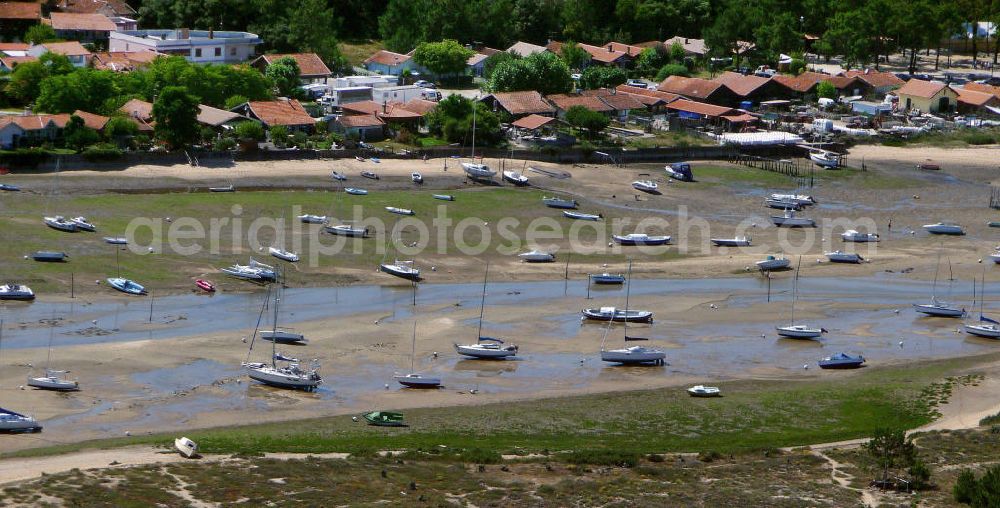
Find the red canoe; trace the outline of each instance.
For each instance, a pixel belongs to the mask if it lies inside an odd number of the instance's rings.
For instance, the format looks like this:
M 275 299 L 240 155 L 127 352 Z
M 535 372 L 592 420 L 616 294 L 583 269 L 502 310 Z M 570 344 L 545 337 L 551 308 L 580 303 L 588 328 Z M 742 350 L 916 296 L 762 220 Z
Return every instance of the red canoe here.
M 215 286 L 212 282 L 202 279 L 197 279 L 195 282 L 196 286 L 204 291 L 209 292 L 215 292 L 216 289 Z

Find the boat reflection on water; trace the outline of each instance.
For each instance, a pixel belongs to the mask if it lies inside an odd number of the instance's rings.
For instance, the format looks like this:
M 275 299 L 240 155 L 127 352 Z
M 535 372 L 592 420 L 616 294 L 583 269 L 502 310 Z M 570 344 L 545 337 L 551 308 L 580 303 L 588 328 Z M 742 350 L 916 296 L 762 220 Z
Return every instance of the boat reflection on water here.
M 495 362 L 485 362 L 474 359 L 466 359 L 457 361 L 454 365 L 454 370 L 459 371 L 474 372 L 477 377 L 494 377 L 502 375 L 504 373 L 512 373 L 516 371 L 520 362 L 518 359 L 508 359 L 507 361 Z

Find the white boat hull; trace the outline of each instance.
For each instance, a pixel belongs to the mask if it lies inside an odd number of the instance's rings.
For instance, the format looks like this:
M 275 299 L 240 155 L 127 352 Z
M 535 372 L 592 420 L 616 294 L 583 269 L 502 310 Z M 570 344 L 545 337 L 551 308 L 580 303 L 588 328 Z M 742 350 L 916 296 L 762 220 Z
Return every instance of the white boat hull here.
M 964 235 L 965 233 L 963 228 L 957 225 L 941 224 L 933 224 L 929 225 L 924 225 L 923 228 L 929 233 L 943 235 Z
M 778 270 L 788 268 L 790 265 L 790 260 L 786 259 L 774 259 L 772 260 L 768 260 L 758 261 L 756 265 L 760 270 L 765 271 Z
M 393 377 L 397 382 L 406 387 L 413 388 L 438 388 L 441 384 L 440 378 L 422 376 L 418 374 L 409 374 L 407 375 L 397 375 Z
M 193 441 L 186 437 L 176 438 L 174 442 L 176 450 L 183 456 L 187 458 L 194 458 L 197 454 L 197 444 Z
M 531 252 L 527 253 L 523 253 L 519 255 L 522 260 L 528 262 L 551 262 L 555 260 L 555 256 L 550 253 L 540 252 Z
M 475 178 L 491 178 L 496 175 L 496 171 L 492 170 L 484 164 L 462 162 L 461 165 L 466 174 L 470 177 Z
M 914 310 L 927 315 L 938 317 L 961 317 L 965 315 L 964 309 L 958 309 L 944 305 L 934 304 L 913 304 Z
M 879 237 L 877 234 L 863 233 L 851 230 L 846 232 L 841 235 L 843 241 L 845 242 L 866 243 L 879 241 Z
M 77 232 L 79 228 L 76 223 L 65 219 L 61 217 L 44 217 L 44 223 L 48 226 L 54 229 L 66 232 Z
M 322 382 L 317 374 L 309 375 L 308 373 L 298 374 L 283 372 L 279 369 L 275 369 L 266 364 L 262 366 L 247 366 L 247 374 L 252 379 L 271 386 L 285 388 L 311 390 L 319 386 Z
M 517 348 L 513 346 L 506 347 L 492 344 L 472 344 L 466 345 L 454 344 L 455 352 L 461 355 L 479 359 L 502 359 L 516 356 L 517 352 Z
M 78 382 L 64 379 L 54 376 L 45 376 L 41 377 L 29 377 L 27 381 L 28 386 L 40 389 L 58 391 L 75 391 L 79 390 L 79 386 Z
M 994 339 L 1000 339 L 1000 327 L 994 324 L 970 325 L 966 324 L 964 328 L 967 333 L 980 337 Z
M 260 331 L 261 340 L 273 341 L 279 343 L 304 343 L 308 342 L 305 338 L 303 334 L 295 333 L 279 329 L 277 331 L 271 330 Z
M 793 326 L 777 327 L 776 330 L 778 335 L 782 337 L 798 339 L 810 339 L 820 337 L 824 333 L 822 329 L 808 327 L 800 325 L 791 325 Z
M 268 249 L 270 254 L 271 255 L 276 258 L 281 259 L 285 261 L 292 262 L 298 262 L 300 258 L 297 254 L 272 247 Z
M 860 255 L 855 253 L 834 252 L 830 252 L 825 254 L 830 262 L 843 263 L 850 263 L 855 264 L 859 263 L 864 260 Z
M 0 408 L 0 432 L 38 432 L 42 430 L 42 426 L 33 418 Z
M 701 397 L 705 398 L 712 397 L 717 397 L 721 396 L 721 391 L 716 387 L 699 386 L 695 386 L 686 390 L 692 397 Z
M 632 365 L 663 365 L 666 356 L 664 352 L 639 346 L 635 346 L 621 349 L 601 350 L 601 360 L 605 362 Z

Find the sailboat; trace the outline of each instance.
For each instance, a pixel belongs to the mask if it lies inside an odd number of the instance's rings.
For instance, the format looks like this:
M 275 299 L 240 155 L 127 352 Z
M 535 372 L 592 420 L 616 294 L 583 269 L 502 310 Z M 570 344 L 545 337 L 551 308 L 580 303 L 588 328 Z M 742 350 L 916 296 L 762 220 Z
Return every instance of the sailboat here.
M 478 179 L 490 179 L 497 173 L 485 164 L 475 162 L 475 146 L 476 120 L 477 102 L 473 102 L 473 114 L 472 137 L 471 162 L 462 162 L 461 165 L 466 174 L 471 178 Z
M 795 306 L 797 298 L 797 288 L 801 266 L 801 255 L 799 258 L 795 276 L 793 279 L 793 295 L 791 309 L 791 324 L 784 326 L 776 327 L 777 334 L 782 337 L 796 339 L 811 339 L 819 337 L 828 330 L 821 328 L 813 328 L 803 324 L 795 325 Z
M 606 362 L 630 365 L 663 365 L 665 360 L 665 353 L 657 349 L 640 346 L 628 346 L 629 341 L 647 340 L 643 338 L 629 337 L 627 331 L 627 324 L 629 320 L 625 319 L 624 324 L 624 334 L 625 347 L 618 349 L 606 349 L 605 345 L 612 321 L 610 321 L 601 346 L 601 360 Z M 628 314 L 632 263 L 630 259 L 627 275 L 625 313 Z
M 291 332 L 278 326 L 279 308 L 279 303 L 281 299 L 279 296 L 280 288 L 275 293 L 273 319 L 273 326 L 271 330 L 263 330 L 259 333 L 262 339 L 278 343 L 291 344 L 306 344 L 308 341 L 303 334 Z
M 487 284 L 489 264 L 487 261 L 485 270 L 477 337 L 477 343 L 462 345 L 455 343 L 454 347 L 457 353 L 461 355 L 479 359 L 503 359 L 516 356 L 518 349 L 517 345 L 505 345 L 502 339 L 491 337 L 484 337 L 482 334 L 482 328 L 485 305 L 486 288 Z
M 931 303 L 927 304 L 913 304 L 914 310 L 920 313 L 937 317 L 961 317 L 965 315 L 965 310 L 956 307 L 946 302 L 938 300 L 936 296 L 936 287 L 940 265 L 940 254 L 936 268 L 934 280 L 932 288 L 932 292 Z
M 379 270 L 385 273 L 408 280 L 416 282 L 421 280 L 419 269 L 415 268 L 412 260 L 402 261 L 395 259 L 393 263 L 384 262 L 380 264 Z M 390 245 L 393 243 L 390 239 Z
M 966 333 L 980 337 L 995 339 L 1000 339 L 1000 322 L 987 317 L 984 314 L 983 309 L 985 297 L 985 269 L 980 286 L 980 300 L 979 298 L 980 309 L 978 322 L 972 323 L 966 323 L 964 326 Z M 973 281 L 974 285 L 974 299 L 975 297 L 975 281 Z
M 36 377 L 28 376 L 26 385 L 40 389 L 58 391 L 75 391 L 79 390 L 79 382 L 61 377 L 69 371 L 56 370 L 50 369 L 50 364 L 52 349 L 52 344 L 54 329 L 54 322 L 50 329 L 47 357 L 44 376 Z
M 118 259 L 120 250 L 116 247 L 116 277 L 110 277 L 106 279 L 106 282 L 113 288 L 124 293 L 132 295 L 144 295 L 148 293 L 144 286 L 130 279 L 121 277 L 120 274 L 120 264 Z
M 271 362 L 249 362 L 249 357 L 252 352 L 262 316 L 264 311 L 263 305 L 250 343 L 247 358 L 242 364 L 250 378 L 257 381 L 268 385 L 282 388 L 301 389 L 308 391 L 314 390 L 323 382 L 318 372 L 319 364 L 314 359 L 308 369 L 303 368 L 297 360 L 280 357 L 276 350 L 276 343 L 272 340 Z M 265 305 L 269 296 L 265 297 Z M 284 363 L 278 364 L 279 360 Z
M 402 385 L 406 387 L 415 388 L 438 388 L 441 384 L 440 378 L 434 377 L 424 376 L 415 372 L 414 366 L 415 352 L 416 328 L 416 321 L 413 322 L 413 332 L 411 348 L 411 360 L 410 373 L 405 375 L 401 374 L 394 375 L 394 379 Z
M 43 428 L 33 417 L 0 407 L 0 432 L 40 432 Z M 0 346 L 2 346 L 3 319 L 0 319 Z

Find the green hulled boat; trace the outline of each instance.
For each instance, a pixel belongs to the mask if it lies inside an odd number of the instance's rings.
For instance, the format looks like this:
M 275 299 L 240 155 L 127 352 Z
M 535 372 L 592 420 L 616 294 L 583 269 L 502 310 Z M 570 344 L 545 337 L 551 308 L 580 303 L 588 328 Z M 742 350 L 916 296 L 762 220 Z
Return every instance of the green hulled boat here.
M 381 411 L 375 411 L 363 414 L 364 419 L 371 425 L 382 426 L 394 426 L 396 427 L 405 426 L 404 417 L 402 413 Z

